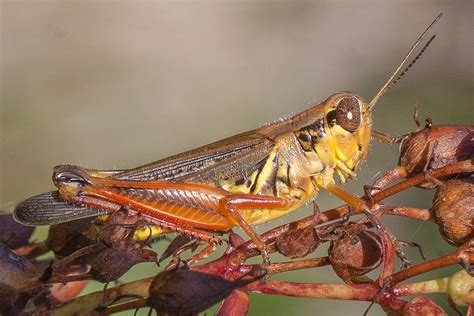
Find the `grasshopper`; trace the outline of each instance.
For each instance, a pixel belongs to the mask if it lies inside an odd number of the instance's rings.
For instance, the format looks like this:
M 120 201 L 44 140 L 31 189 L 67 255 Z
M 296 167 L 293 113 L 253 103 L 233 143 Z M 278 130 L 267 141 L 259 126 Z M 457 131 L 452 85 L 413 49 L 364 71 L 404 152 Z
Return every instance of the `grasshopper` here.
M 379 98 L 396 83 L 421 55 L 435 36 L 431 37 L 407 67 L 407 62 L 428 32 L 441 16 L 441 13 L 421 35 L 388 80 L 370 102 L 351 92 L 336 93 L 322 102 L 291 118 L 230 137 L 208 145 L 129 170 L 97 170 L 64 164 L 54 168 L 53 181 L 59 190 L 42 194 L 25 200 L 16 207 L 14 216 L 19 222 L 29 225 L 49 225 L 102 214 L 115 212 L 125 207 L 131 212 L 138 213 L 153 224 L 206 241 L 212 246 L 223 240 L 222 234 L 237 226 L 242 228 L 261 252 L 265 263 L 269 263 L 269 257 L 264 243 L 250 225 L 266 222 L 289 213 L 315 198 L 320 189 L 326 189 L 354 207 L 364 207 L 364 201 L 336 185 L 334 177 L 338 175 L 342 183 L 355 177 L 357 168 L 366 157 L 372 136 L 381 140 L 389 140 L 387 135 L 373 131 L 371 114 Z

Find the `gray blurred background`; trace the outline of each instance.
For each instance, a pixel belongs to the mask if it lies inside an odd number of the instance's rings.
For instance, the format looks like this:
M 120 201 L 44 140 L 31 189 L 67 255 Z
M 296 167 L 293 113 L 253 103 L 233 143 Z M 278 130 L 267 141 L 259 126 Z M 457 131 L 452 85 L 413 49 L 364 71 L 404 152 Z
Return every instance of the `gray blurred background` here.
M 375 128 L 395 136 L 415 129 L 412 118 L 413 104 L 419 103 L 422 117 L 429 116 L 437 123 L 473 123 L 474 77 L 472 36 L 474 1 L 444 1 L 232 2 L 226 2 L 26 1 L 5 1 L 1 3 L 0 207 L 6 211 L 23 198 L 53 189 L 51 174 L 53 166 L 64 163 L 77 164 L 94 168 L 129 168 L 168 156 L 297 113 L 339 91 L 348 90 L 370 99 L 387 79 L 412 43 L 440 11 L 446 13 L 434 30 L 438 37 L 415 67 L 379 103 L 374 115 Z M 362 314 L 368 303 L 321 301 L 253 295 L 251 315 Z M 436 225 L 388 217 L 384 221 L 399 238 L 421 243 L 429 260 L 453 250 L 438 236 Z M 352 192 L 362 194 L 362 185 L 372 182 L 379 172 L 396 166 L 398 147 L 374 142 L 368 161 L 360 172 L 359 179 L 347 186 Z M 414 189 L 399 195 L 389 202 L 429 208 L 433 193 Z M 330 267 L 280 276 L 294 281 L 336 282 Z M 157 273 L 155 268 L 140 264 L 127 278 L 132 279 Z M 262 230 L 308 214 L 310 210 L 303 210 L 257 229 Z M 323 192 L 318 201 L 322 210 L 341 203 Z M 458 267 L 423 276 L 419 279 L 447 275 Z M 415 263 L 420 260 L 416 251 L 407 250 Z M 433 295 L 442 303 L 446 300 L 444 295 Z M 374 308 L 371 314 L 380 314 L 382 310 Z M 88 286 L 88 292 L 102 287 Z M 315 255 L 326 254 L 324 248 Z

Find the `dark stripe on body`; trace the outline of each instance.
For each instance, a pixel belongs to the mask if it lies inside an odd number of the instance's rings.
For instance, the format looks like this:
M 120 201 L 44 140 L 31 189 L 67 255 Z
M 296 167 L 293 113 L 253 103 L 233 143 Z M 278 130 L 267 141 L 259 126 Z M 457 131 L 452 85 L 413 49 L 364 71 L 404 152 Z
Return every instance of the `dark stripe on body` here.
M 273 168 L 273 174 L 267 181 L 267 183 L 271 186 L 272 190 L 274 196 L 278 196 L 277 188 L 276 183 L 277 185 L 277 176 L 278 170 L 279 156 L 279 152 L 276 152 L 275 156 L 272 162 Z
M 263 170 L 268 159 L 268 155 L 260 164 L 257 169 L 257 173 L 254 181 L 250 189 L 250 192 L 253 193 L 254 193 L 260 175 Z

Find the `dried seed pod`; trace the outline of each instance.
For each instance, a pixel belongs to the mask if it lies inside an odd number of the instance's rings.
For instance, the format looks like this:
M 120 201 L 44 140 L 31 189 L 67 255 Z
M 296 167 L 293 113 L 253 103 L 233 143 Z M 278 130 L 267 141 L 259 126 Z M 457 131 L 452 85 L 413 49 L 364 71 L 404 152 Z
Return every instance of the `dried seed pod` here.
M 276 241 L 276 245 L 278 252 L 289 258 L 300 258 L 304 257 L 316 249 L 320 242 L 314 227 L 310 226 L 300 229 L 296 227 L 291 227 L 291 224 L 288 231 L 281 235 L 277 237 Z
M 148 262 L 157 262 L 157 254 L 153 251 L 148 249 L 144 249 L 138 244 L 133 244 L 127 247 L 108 248 L 100 253 L 91 264 L 91 268 L 89 272 L 93 277 L 96 280 L 100 282 L 105 283 L 117 280 L 119 278 L 135 265 L 139 263 Z
M 88 236 L 107 245 L 113 245 L 122 243 L 126 239 L 132 239 L 135 231 L 143 221 L 143 219 L 136 215 L 129 214 L 127 208 L 122 208 L 121 210 L 113 213 L 104 220 L 95 222 L 96 226 L 96 230 L 94 235 L 89 233 Z M 151 232 L 149 229 L 148 234 L 151 238 Z
M 400 145 L 400 156 L 397 168 L 391 170 L 386 173 L 374 183 L 374 187 L 379 188 L 383 188 L 388 184 L 400 178 L 406 178 L 429 170 L 443 167 L 449 164 L 474 158 L 474 126 L 470 125 L 443 125 L 431 126 L 429 123 L 425 128 L 410 134 L 404 137 Z M 420 184 L 419 187 L 430 189 L 435 188 L 437 185 L 431 181 Z
M 128 271 L 132 267 L 136 264 L 144 262 L 157 262 L 157 255 L 154 251 L 147 249 L 143 249 L 143 243 L 132 241 L 125 241 L 121 244 L 118 244 L 113 247 L 108 247 L 102 243 L 98 243 L 82 248 L 68 256 L 57 261 L 52 265 L 54 276 L 65 276 L 70 275 L 72 265 L 81 264 L 90 267 L 89 271 L 84 272 L 84 279 L 91 278 L 100 282 L 105 283 L 116 280 Z
M 60 224 L 50 226 L 46 242 L 49 249 L 51 249 L 55 254 L 59 258 L 67 256 L 82 248 L 95 243 L 95 241 L 88 238 L 84 233 L 92 226 L 91 219 L 86 218 Z
M 344 235 L 335 241 L 331 242 L 331 245 L 329 249 L 329 258 L 334 270 L 339 277 L 347 283 L 352 283 L 354 278 L 365 274 L 378 267 L 382 261 L 383 257 L 381 239 L 375 232 L 366 230 L 355 234 Z
M 105 283 L 118 279 L 136 264 L 144 262 L 157 262 L 157 254 L 152 250 L 144 249 L 144 241 L 133 241 L 134 233 L 141 219 L 136 216 L 128 216 L 126 210 L 113 213 L 97 225 L 91 225 L 90 220 L 85 220 L 56 225 L 51 228 L 48 240 L 53 250 L 62 255 L 68 254 L 52 265 L 54 276 L 67 276 L 71 271 L 70 267 L 74 264 L 84 265 L 90 267 L 88 273 L 83 273 L 85 278 L 92 278 L 100 282 Z
M 148 302 L 151 307 L 156 310 L 159 315 L 196 315 L 227 297 L 234 289 L 244 286 L 255 281 L 264 276 L 264 271 L 258 270 L 255 276 L 245 276 L 234 281 L 230 281 L 219 276 L 202 272 L 191 270 L 186 266 L 170 270 L 166 270 L 159 273 L 154 279 L 150 286 Z
M 466 125 L 439 125 L 437 126 L 428 126 L 421 130 L 411 134 L 402 141 L 400 147 L 400 156 L 399 165 L 405 167 L 408 174 L 418 173 L 426 170 L 435 169 L 448 165 L 448 164 L 472 158 L 474 154 L 474 126 Z
M 453 245 L 458 246 L 464 243 L 474 237 L 474 178 L 461 178 L 459 179 L 454 179 L 444 182 L 444 185 L 439 187 L 435 196 L 432 209 L 434 213 L 436 222 L 439 226 L 440 231 L 444 239 L 449 243 Z

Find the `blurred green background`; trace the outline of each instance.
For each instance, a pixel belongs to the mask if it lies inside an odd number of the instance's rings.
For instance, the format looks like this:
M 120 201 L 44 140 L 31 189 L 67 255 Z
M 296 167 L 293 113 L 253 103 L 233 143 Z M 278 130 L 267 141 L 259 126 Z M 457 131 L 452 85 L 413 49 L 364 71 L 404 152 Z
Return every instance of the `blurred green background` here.
M 23 198 L 54 189 L 51 180 L 52 167 L 65 162 L 95 168 L 130 168 L 295 114 L 339 91 L 348 90 L 370 99 L 387 79 L 408 48 L 440 11 L 446 13 L 435 29 L 438 37 L 423 57 L 404 79 L 381 100 L 374 114 L 375 128 L 396 136 L 414 130 L 412 113 L 415 102 L 421 106 L 421 119 L 428 115 L 437 123 L 473 123 L 474 46 L 472 40 L 474 1 L 444 1 L 232 2 L 20 1 L 1 1 L 0 207 L 7 211 Z M 251 315 L 307 315 L 362 314 L 369 304 L 252 295 Z M 398 238 L 421 243 L 429 260 L 453 250 L 440 237 L 434 224 L 417 222 L 400 218 L 383 219 Z M 374 142 L 370 155 L 357 180 L 346 186 L 353 192 L 361 194 L 363 184 L 371 183 L 379 173 L 396 166 L 398 147 Z M 283 275 L 276 278 L 298 281 L 340 282 L 329 267 Z M 429 208 L 433 192 L 414 189 L 392 198 L 391 203 Z M 123 280 L 129 280 L 152 275 L 158 271 L 154 266 L 138 265 Z M 269 228 L 309 214 L 309 208 L 257 228 L 262 232 Z M 323 211 L 341 203 L 323 192 L 317 202 Z M 460 268 L 454 267 L 422 276 L 419 280 L 445 275 Z M 415 263 L 420 260 L 416 250 L 406 250 Z M 445 304 L 445 295 L 433 295 L 439 302 Z M 90 285 L 86 291 L 101 289 L 101 285 Z M 371 315 L 381 314 L 382 310 L 374 306 Z M 325 256 L 326 249 L 318 249 L 316 256 Z

